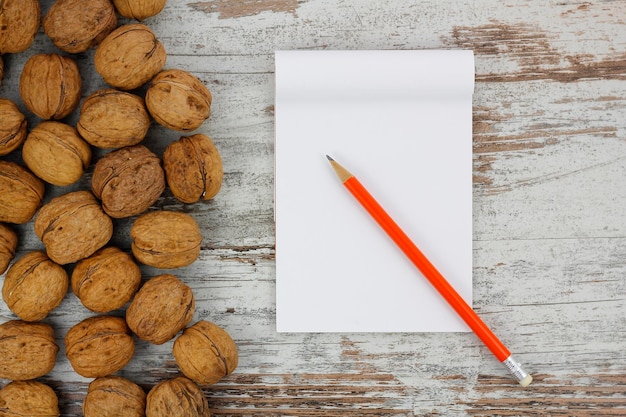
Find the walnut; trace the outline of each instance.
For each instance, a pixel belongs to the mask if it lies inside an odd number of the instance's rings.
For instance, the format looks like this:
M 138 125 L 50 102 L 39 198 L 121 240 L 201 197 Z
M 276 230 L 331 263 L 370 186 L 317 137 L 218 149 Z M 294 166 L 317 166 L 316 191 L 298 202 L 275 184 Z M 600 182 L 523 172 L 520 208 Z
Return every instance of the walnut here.
M 182 267 L 192 264 L 199 256 L 202 237 L 198 225 L 193 217 L 185 213 L 166 211 L 156 211 L 143 214 L 135 220 L 130 232 L 132 253 L 138 261 L 144 264 L 158 268 L 166 269 Z
M 175 130 L 187 132 L 197 129 L 210 115 L 212 96 L 210 92 L 199 79 L 189 72 L 178 69 L 171 69 L 160 72 L 153 80 L 146 93 L 146 104 L 149 112 L 156 121 L 163 126 Z
M 166 3 L 166 0 L 112 0 L 119 14 L 130 19 L 135 19 L 140 21 L 156 15 L 162 11 Z
M 150 119 L 142 98 L 136 95 L 112 89 L 103 89 L 95 92 L 85 99 L 81 107 L 80 117 L 77 126 L 78 131 L 85 140 L 96 147 L 107 149 L 136 145 L 144 139 L 150 126 Z
M 16 163 L 5 161 L 0 161 L 0 222 L 4 222 L 22 224 L 28 222 L 33 216 L 42 203 L 45 188 L 43 182 L 29 171 Z
M 25 51 L 31 45 L 40 26 L 41 14 L 39 0 L 6 0 L 0 2 L 0 54 L 11 53 L 17 53 Z
M 18 148 L 23 143 L 26 138 L 27 132 L 27 122 L 25 116 L 19 109 L 15 103 L 8 99 L 0 98 L 0 120 L 2 120 L 2 124 L 0 126 L 0 155 L 6 155 Z M 0 72 L 0 81 L 1 79 L 1 70 Z
M 238 352 L 236 344 L 228 333 L 216 324 L 206 321 L 200 321 L 185 330 L 175 341 L 173 347 L 173 354 L 178 365 L 184 375 L 200 384 L 214 384 L 234 371 L 238 364 Z
M 93 171 L 91 187 L 95 196 L 101 200 L 104 211 L 113 218 L 123 218 L 141 214 L 157 201 L 165 188 L 165 177 L 160 158 L 143 145 L 135 145 L 110 152 L 97 162 Z
M 2 85 L 2 81 L 4 76 L 4 62 L 1 55 L 0 56 L 0 86 Z
M 87 191 L 75 191 L 55 198 L 41 208 L 34 221 L 35 232 L 44 244 L 48 255 L 53 261 L 62 265 L 83 259 L 91 255 L 106 244 L 112 236 L 113 225 L 111 220 L 103 211 L 100 205 L 91 193 Z
M 7 384 L 0 392 L 0 415 L 7 417 L 21 417 L 26 416 L 49 417 L 56 417 L 60 416 L 60 412 L 58 404 L 58 398 L 55 392 L 47 385 L 37 381 L 14 381 Z
M 81 96 L 82 80 L 76 63 L 70 58 L 55 54 L 37 54 L 29 58 L 23 68 L 20 78 L 20 94 L 27 108 L 43 119 L 61 119 L 67 116 L 78 107 Z
M 100 313 L 109 312 L 121 308 L 131 299 L 138 289 L 141 282 L 141 271 L 130 255 L 115 247 L 108 247 L 100 250 L 90 257 L 79 262 L 74 269 L 71 276 L 71 283 L 72 289 L 83 305 L 92 311 Z
M 33 323 L 17 320 L 12 320 L 0 325 L 0 378 L 15 380 L 28 380 L 40 377 L 47 374 L 53 369 L 59 348 L 55 341 L 53 328 L 49 325 L 38 321 Z
M 126 311 L 126 321 L 131 330 L 140 338 L 155 344 L 162 344 L 170 340 L 192 320 L 194 314 L 195 302 L 192 290 L 175 276 L 170 274 L 164 274 L 149 279 L 136 295 Z
M 199 386 L 195 383 L 187 378 L 183 377 L 177 377 L 159 383 L 154 386 L 147 395 L 146 404 L 146 417 L 167 417 L 171 416 L 184 417 L 210 417 L 210 411 L 207 400 Z
M 65 345 L 66 355 L 74 370 L 83 377 L 94 378 L 106 376 L 122 369 L 131 359 L 134 353 L 134 343 L 132 335 L 123 318 L 111 316 L 95 316 L 86 319 L 72 327 L 65 336 Z
M 223 176 L 222 162 L 220 154 L 209 137 L 201 133 L 186 137 L 182 137 L 177 141 L 170 143 L 164 152 L 163 159 L 167 182 L 174 196 L 184 203 L 193 203 L 201 200 L 208 200 L 214 197 L 220 190 Z
M 10 267 L 5 277 L 2 289 L 2 297 L 11 311 L 24 321 L 36 321 L 43 320 L 54 309 L 60 305 L 67 292 L 69 284 L 68 276 L 64 268 L 50 260 L 44 251 L 33 251 L 24 255 Z
M 120 416 L 129 417 L 144 417 L 145 413 L 146 395 L 142 388 L 136 384 L 125 378 L 117 376 L 108 376 L 95 379 L 89 385 L 87 394 L 84 400 L 82 408 L 84 417 L 116 417 Z
M 57 0 L 50 8 L 43 19 L 43 30 L 58 48 L 66 52 L 73 53 L 83 52 L 97 45 L 117 26 L 117 17 L 113 6 L 110 0 Z
M 69 185 L 79 180 L 89 165 L 91 158 L 91 147 L 79 135 L 75 128 L 67 124 L 55 121 L 44 121 L 31 130 L 24 143 L 22 151 L 23 160 L 33 173 L 50 184 L 62 186 Z
M 0 274 L 4 273 L 15 255 L 16 250 L 18 242 L 18 238 L 17 234 L 14 229 L 13 229 L 7 225 L 0 223 Z
M 142 24 L 128 24 L 119 27 L 108 35 L 96 50 L 95 57 L 95 68 L 107 83 L 123 90 L 130 90 L 138 88 L 147 82 L 162 69 L 166 61 L 166 53 L 162 44 L 156 37 L 150 28 Z

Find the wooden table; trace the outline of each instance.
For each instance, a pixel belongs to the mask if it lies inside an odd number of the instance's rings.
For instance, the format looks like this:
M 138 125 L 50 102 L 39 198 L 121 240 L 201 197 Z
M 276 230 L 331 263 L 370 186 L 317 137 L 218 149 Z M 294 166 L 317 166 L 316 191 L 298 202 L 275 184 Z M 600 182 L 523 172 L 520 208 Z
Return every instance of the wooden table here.
M 162 14 L 144 21 L 159 35 L 169 55 L 167 66 L 186 69 L 197 75 L 214 93 L 213 115 L 199 131 L 212 137 L 223 157 L 225 173 L 223 189 L 213 201 L 180 205 L 167 190 L 155 207 L 189 212 L 201 223 L 204 240 L 201 257 L 191 266 L 175 272 L 194 289 L 198 305 L 194 320 L 209 319 L 227 329 L 239 346 L 240 360 L 234 375 L 204 389 L 216 416 L 398 416 L 431 415 L 460 416 L 626 416 L 626 1 L 438 0 L 249 0 L 169 1 Z M 280 49 L 430 49 L 472 48 L 477 62 L 474 103 L 474 307 L 536 378 L 527 390 L 519 387 L 473 334 L 280 334 L 275 331 L 275 248 L 273 211 L 274 51 Z M 121 374 L 149 389 L 159 380 L 178 374 L 169 343 L 157 347 L 138 340 L 136 355 Z M 89 380 L 77 376 L 61 352 L 54 370 L 42 380 L 53 386 L 60 398 L 63 416 L 81 415 L 81 405 Z M 5 57 L 5 76 L 0 96 L 14 98 L 25 111 L 16 87 L 22 65 L 30 54 L 55 50 L 42 32 L 28 52 Z M 70 292 L 60 307 L 45 320 L 56 328 L 59 345 L 68 328 L 90 314 Z M 84 96 L 106 85 L 93 70 L 93 51 L 76 56 L 84 78 Z M 158 153 L 179 134 L 154 126 L 144 144 Z M 19 255 L 42 246 L 33 233 L 32 222 L 20 227 Z M 112 243 L 128 250 L 130 220 L 117 221 Z M 46 200 L 70 190 L 89 188 L 89 174 L 77 184 L 63 189 L 48 189 Z M 143 267 L 146 279 L 161 271 Z M 3 303 L 2 320 L 14 317 Z M 42 1 L 44 13 L 53 1 Z M 31 127 L 38 121 L 29 114 Z M 67 120 L 76 123 L 77 113 Z

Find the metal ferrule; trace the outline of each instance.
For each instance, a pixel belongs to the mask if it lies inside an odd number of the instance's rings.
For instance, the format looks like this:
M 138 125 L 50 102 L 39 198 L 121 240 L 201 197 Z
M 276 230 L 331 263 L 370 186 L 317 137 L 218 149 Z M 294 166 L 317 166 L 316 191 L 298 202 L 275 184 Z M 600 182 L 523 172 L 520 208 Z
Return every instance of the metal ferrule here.
M 525 379 L 529 374 L 525 372 L 519 362 L 514 359 L 512 355 L 506 359 L 502 362 L 506 367 L 509 371 L 516 379 L 519 382 Z

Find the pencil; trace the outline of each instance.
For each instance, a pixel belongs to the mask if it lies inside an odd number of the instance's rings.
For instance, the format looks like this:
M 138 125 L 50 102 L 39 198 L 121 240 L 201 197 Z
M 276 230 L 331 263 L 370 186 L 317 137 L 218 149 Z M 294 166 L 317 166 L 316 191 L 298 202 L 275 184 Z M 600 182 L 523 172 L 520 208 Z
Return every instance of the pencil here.
M 427 258 L 365 188 L 356 177 L 333 159 L 327 155 L 329 161 L 342 183 L 420 271 L 493 354 L 511 373 L 521 386 L 526 387 L 532 382 L 532 378 L 513 357 L 510 352 L 505 346 Z

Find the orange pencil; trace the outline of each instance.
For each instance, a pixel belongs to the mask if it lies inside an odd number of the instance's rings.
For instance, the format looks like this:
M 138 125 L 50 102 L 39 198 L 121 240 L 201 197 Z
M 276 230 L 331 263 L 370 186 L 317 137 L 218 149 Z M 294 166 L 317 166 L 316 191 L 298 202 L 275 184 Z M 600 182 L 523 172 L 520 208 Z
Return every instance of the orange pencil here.
M 532 376 L 525 372 L 519 363 L 512 357 L 511 353 L 465 301 L 386 212 L 358 180 L 358 179 L 329 156 L 327 157 L 339 178 L 344 185 L 397 245 L 473 331 L 515 378 L 521 386 L 526 387 L 532 382 Z

